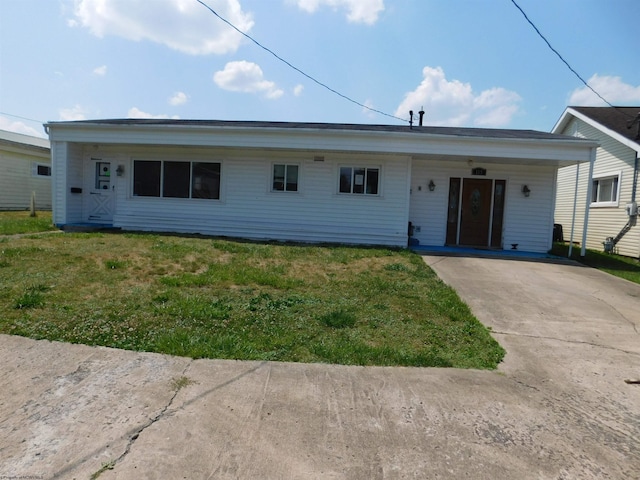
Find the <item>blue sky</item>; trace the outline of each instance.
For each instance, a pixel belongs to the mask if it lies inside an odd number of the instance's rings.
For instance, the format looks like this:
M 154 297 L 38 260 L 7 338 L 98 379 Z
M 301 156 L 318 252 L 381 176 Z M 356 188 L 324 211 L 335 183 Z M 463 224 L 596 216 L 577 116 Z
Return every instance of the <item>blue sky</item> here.
M 313 78 L 357 102 L 390 115 L 376 113 L 336 95 L 286 65 L 227 26 L 196 0 L 0 0 L 0 128 L 44 137 L 41 122 L 126 117 L 401 124 L 411 110 L 426 110 L 425 124 L 433 125 L 551 130 L 567 105 L 603 105 L 545 44 L 510 0 L 202 0 L 220 15 Z M 640 55 L 637 26 L 640 4 L 637 0 L 515 0 L 549 41 L 584 79 L 613 105 L 640 105 Z

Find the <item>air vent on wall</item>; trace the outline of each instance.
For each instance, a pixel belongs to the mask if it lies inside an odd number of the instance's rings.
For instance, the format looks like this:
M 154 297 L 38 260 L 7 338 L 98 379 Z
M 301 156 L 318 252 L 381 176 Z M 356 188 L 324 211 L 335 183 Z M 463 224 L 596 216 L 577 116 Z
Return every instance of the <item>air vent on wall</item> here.
M 323 156 L 314 156 L 314 162 L 323 162 L 325 161 L 325 157 Z

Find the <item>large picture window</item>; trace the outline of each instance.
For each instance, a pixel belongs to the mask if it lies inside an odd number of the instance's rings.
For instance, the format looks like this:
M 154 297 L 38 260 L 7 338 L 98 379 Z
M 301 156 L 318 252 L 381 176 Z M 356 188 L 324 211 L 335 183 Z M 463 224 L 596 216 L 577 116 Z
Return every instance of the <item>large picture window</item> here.
M 379 168 L 363 167 L 345 167 L 340 167 L 339 190 L 340 193 L 378 195 L 379 189 Z
M 593 180 L 592 196 L 591 201 L 593 206 L 614 206 L 618 204 L 619 174 L 606 177 L 598 178 Z
M 220 163 L 197 162 L 161 161 L 134 160 L 133 177 L 133 196 L 140 196 L 174 198 L 220 199 Z
M 299 169 L 298 165 L 278 164 L 273 165 L 273 180 L 272 187 L 273 191 L 277 191 L 298 192 L 298 175 Z

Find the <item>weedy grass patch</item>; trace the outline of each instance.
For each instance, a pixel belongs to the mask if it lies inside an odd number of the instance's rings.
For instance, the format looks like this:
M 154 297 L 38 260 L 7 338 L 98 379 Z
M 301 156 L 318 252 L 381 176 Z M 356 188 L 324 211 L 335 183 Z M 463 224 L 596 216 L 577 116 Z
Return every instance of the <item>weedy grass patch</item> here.
M 52 223 L 52 215 L 50 211 L 37 211 L 35 217 L 31 217 L 29 211 L 2 211 L 0 214 L 0 235 L 10 235 L 42 232 L 58 230 Z
M 0 332 L 30 337 L 202 358 L 215 358 L 371 365 L 429 366 L 492 369 L 503 359 L 504 351 L 452 290 L 439 280 L 419 256 L 402 249 L 266 244 L 195 237 L 129 233 L 70 233 L 26 238 L 11 237 L 0 243 Z

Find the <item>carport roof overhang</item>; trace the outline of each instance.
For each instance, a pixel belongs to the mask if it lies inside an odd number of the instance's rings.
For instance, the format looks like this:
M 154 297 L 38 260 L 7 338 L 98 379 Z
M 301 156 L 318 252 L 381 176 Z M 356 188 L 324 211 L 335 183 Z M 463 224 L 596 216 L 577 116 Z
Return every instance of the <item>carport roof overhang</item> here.
M 45 127 L 52 141 L 93 144 L 152 145 L 307 151 L 317 153 L 341 152 L 398 155 L 409 155 L 416 159 L 425 159 L 449 161 L 466 161 L 470 159 L 487 163 L 564 166 L 591 161 L 591 149 L 598 147 L 598 142 L 568 136 L 530 130 L 491 129 L 446 127 L 414 127 L 391 125 L 375 125 L 320 123 L 223 121 L 209 120 L 118 119 L 46 123 Z

